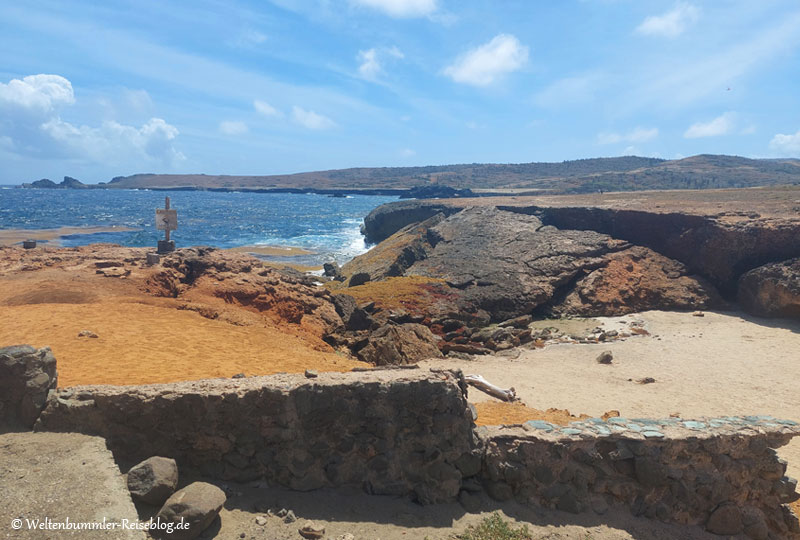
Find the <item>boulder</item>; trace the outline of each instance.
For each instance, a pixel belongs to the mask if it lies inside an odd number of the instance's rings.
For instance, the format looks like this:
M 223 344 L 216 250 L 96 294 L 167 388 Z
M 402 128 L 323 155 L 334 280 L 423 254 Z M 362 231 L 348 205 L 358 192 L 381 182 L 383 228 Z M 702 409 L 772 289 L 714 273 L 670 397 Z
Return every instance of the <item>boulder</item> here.
M 134 500 L 152 505 L 161 505 L 174 493 L 178 483 L 178 469 L 175 460 L 169 458 L 154 456 L 136 465 L 129 470 L 127 477 L 127 486 Z
M 357 356 L 363 361 L 377 365 L 389 365 L 412 364 L 428 358 L 441 358 L 442 354 L 437 345 L 437 339 L 428 327 L 415 323 L 407 323 L 398 325 L 389 323 L 380 327 L 369 335 L 367 344 L 357 352 Z
M 371 280 L 370 274 L 366 272 L 359 272 L 352 275 L 349 280 L 348 285 L 350 287 L 354 287 L 365 284 Z
M 56 388 L 57 382 L 56 360 L 48 347 L 36 349 L 28 345 L 0 348 L 0 433 L 5 432 L 31 429 L 45 405 L 49 391 Z
M 767 317 L 787 317 L 800 318 L 800 257 L 780 262 L 767 264 L 749 271 L 739 279 L 738 288 L 738 300 L 745 310 L 755 315 Z
M 188 528 L 182 529 L 174 528 L 172 534 L 166 534 L 164 529 L 155 532 L 159 537 L 174 540 L 188 540 L 198 537 L 216 518 L 226 501 L 226 495 L 221 489 L 211 484 L 203 482 L 195 482 L 171 495 L 158 513 L 155 519 L 162 527 L 166 524 L 176 525 L 182 523 L 188 524 Z

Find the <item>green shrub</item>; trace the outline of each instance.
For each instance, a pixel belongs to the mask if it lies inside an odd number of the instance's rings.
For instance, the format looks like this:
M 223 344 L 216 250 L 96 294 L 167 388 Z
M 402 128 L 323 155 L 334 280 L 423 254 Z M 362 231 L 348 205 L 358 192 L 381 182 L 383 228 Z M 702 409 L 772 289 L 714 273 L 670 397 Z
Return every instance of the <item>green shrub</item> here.
M 531 534 L 525 525 L 519 528 L 514 528 L 497 513 L 493 513 L 492 515 L 486 518 L 477 526 L 472 526 L 468 527 L 467 531 L 461 535 L 456 537 L 460 540 L 532 540 Z

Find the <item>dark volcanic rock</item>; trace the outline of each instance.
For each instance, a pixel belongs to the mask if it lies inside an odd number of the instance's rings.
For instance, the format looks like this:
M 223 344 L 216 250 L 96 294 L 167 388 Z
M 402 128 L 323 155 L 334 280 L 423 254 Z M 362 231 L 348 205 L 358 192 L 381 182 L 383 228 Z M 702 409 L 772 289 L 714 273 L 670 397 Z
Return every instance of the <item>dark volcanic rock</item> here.
M 425 185 L 412 187 L 407 194 L 401 195 L 401 198 L 414 198 L 418 199 L 441 198 L 472 197 L 474 195 L 471 189 L 457 189 L 449 186 L 441 185 Z
M 437 339 L 427 327 L 417 323 L 407 323 L 402 325 L 389 324 L 382 326 L 371 334 L 367 344 L 357 352 L 358 357 L 363 361 L 378 365 L 388 365 L 412 364 L 425 359 L 443 357 L 437 345 Z
M 45 404 L 49 391 L 57 386 L 56 360 L 48 347 L 36 349 L 28 345 L 0 348 L 0 433 L 10 431 L 31 429 Z
M 456 311 L 486 310 L 495 322 L 529 314 L 537 309 L 563 314 L 590 315 L 611 315 L 651 309 L 697 309 L 719 306 L 722 302 L 715 288 L 701 278 L 691 276 L 684 265 L 645 248 L 597 232 L 581 230 L 561 230 L 552 226 L 544 226 L 537 216 L 487 206 L 469 208 L 448 217 L 438 214 L 424 222 L 407 226 L 368 252 L 345 265 L 343 273 L 366 272 L 375 280 L 401 275 L 444 279 L 458 297 Z
M 404 275 L 407 269 L 416 262 L 425 259 L 432 248 L 428 240 L 428 230 L 445 219 L 444 214 L 439 213 L 419 223 L 414 223 L 401 229 L 363 255 L 355 258 L 345 264 L 341 270 L 342 274 L 352 278 L 361 273 L 367 274 L 371 280 L 377 280 Z
M 23 184 L 24 187 L 36 188 L 41 189 L 53 189 L 58 188 L 58 184 L 49 179 L 44 178 L 33 182 L 29 184 Z
M 800 318 L 800 257 L 790 260 L 764 265 L 746 273 L 739 279 L 738 298 L 745 310 L 756 315 L 770 317 L 791 317 Z
M 558 290 L 586 272 L 602 266 L 604 256 L 614 251 L 627 248 L 628 244 L 597 233 L 581 231 L 538 231 L 542 224 L 537 217 L 510 213 L 489 207 L 470 208 L 448 218 L 429 230 L 428 237 L 433 249 L 424 260 L 419 261 L 410 267 L 406 274 L 442 278 L 460 291 L 463 305 L 485 310 L 491 314 L 493 320 L 501 321 L 529 313 L 538 306 L 551 300 Z
M 216 518 L 226 501 L 226 495 L 219 487 L 203 482 L 195 482 L 175 493 L 169 498 L 156 516 L 156 520 L 163 523 L 179 524 L 183 522 L 189 524 L 187 529 L 176 529 L 170 534 L 159 534 L 158 537 L 180 540 L 186 540 L 198 537 L 212 522 Z
M 422 201 L 404 201 L 385 205 L 381 205 L 370 212 L 364 219 L 362 231 L 368 243 L 379 243 L 404 227 L 411 224 L 421 222 L 439 213 L 450 215 L 461 210 L 444 204 Z
M 178 468 L 175 460 L 169 458 L 154 456 L 136 465 L 129 470 L 127 477 L 127 485 L 132 497 L 138 501 L 153 505 L 161 505 L 173 494 L 178 484 Z

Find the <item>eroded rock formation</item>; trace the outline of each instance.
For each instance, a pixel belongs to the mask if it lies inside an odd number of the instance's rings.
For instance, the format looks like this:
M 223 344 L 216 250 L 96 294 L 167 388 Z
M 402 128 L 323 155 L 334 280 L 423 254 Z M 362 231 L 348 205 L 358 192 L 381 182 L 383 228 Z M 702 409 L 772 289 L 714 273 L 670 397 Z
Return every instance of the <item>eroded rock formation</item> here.
M 757 315 L 769 317 L 789 317 L 800 318 L 800 257 L 791 260 L 768 264 L 754 269 L 744 274 L 739 280 L 738 299 L 742 306 L 750 312 Z

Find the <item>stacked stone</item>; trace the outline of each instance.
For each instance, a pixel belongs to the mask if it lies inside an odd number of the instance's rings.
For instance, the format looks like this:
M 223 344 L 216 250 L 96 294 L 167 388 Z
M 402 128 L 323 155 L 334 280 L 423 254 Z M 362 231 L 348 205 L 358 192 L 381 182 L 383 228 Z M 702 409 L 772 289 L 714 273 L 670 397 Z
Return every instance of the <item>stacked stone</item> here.
M 636 514 L 669 522 L 704 525 L 711 532 L 728 535 L 745 534 L 752 538 L 767 538 L 770 532 L 784 539 L 799 532 L 797 518 L 783 505 L 800 497 L 795 491 L 796 481 L 785 476 L 786 462 L 777 457 L 775 450 L 800 433 L 800 424 L 763 415 L 695 420 L 671 418 L 661 420 L 612 418 L 607 421 L 595 418 L 560 426 L 541 421 L 532 421 L 513 429 L 481 429 L 486 445 L 482 479 L 489 495 L 500 500 L 516 499 L 523 503 L 546 506 L 574 513 L 592 511 L 602 514 L 613 504 L 628 507 Z
M 31 430 L 44 405 L 49 392 L 56 388 L 57 382 L 56 360 L 48 347 L 36 349 L 28 345 L 0 348 L 0 433 L 21 430 Z
M 137 461 L 153 455 L 172 456 L 182 468 L 193 469 L 214 478 L 244 481 L 261 478 L 303 492 L 324 487 L 360 487 L 373 494 L 410 495 L 424 504 L 452 500 L 458 495 L 463 477 L 479 473 L 480 457 L 473 448 L 472 417 L 466 401 L 464 384 L 460 372 L 408 370 L 347 373 L 330 373 L 308 380 L 303 374 L 130 387 L 81 387 L 55 392 L 37 424 L 38 430 L 83 432 L 104 436 L 117 457 Z

